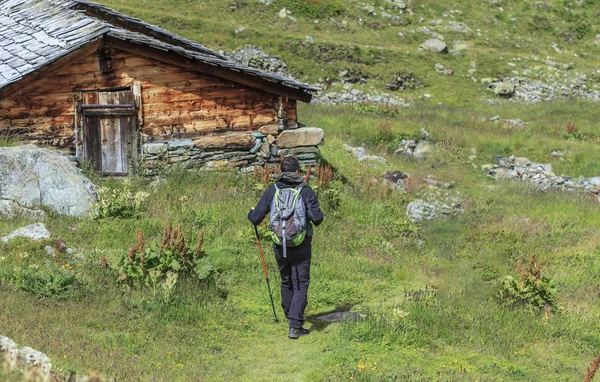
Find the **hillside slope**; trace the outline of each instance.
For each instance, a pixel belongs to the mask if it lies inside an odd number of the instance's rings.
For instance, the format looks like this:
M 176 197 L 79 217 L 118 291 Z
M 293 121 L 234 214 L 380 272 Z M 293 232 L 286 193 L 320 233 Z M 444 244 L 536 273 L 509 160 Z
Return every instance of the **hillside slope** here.
M 583 88 L 598 88 L 600 77 L 596 58 L 600 53 L 600 32 L 597 21 L 600 9 L 594 0 L 556 0 L 534 1 L 487 0 L 479 2 L 439 0 L 379 0 L 372 2 L 349 0 L 185 0 L 100 0 L 103 4 L 185 36 L 215 49 L 231 51 L 252 43 L 268 53 L 282 58 L 288 65 L 291 75 L 304 81 L 335 89 L 341 88 L 343 84 L 371 92 L 387 92 L 409 101 L 425 97 L 436 102 L 462 104 L 481 99 L 498 98 L 481 84 L 481 80 L 487 78 L 513 78 L 513 83 L 538 80 L 542 82 L 531 86 L 530 93 L 547 91 L 559 97 Z M 400 73 L 414 75 L 425 87 L 413 91 L 414 82 L 408 81 L 408 91 L 388 91 L 387 86 Z M 419 45 L 432 37 L 446 41 L 450 54 L 443 54 L 420 50 Z M 436 63 L 453 69 L 453 76 L 444 76 L 435 70 Z

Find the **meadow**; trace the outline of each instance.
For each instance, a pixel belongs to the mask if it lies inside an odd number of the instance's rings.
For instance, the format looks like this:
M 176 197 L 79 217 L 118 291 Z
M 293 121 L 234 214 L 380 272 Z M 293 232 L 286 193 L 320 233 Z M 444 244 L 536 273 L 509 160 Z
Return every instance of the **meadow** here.
M 306 325 L 313 333 L 296 341 L 288 340 L 286 322 L 274 323 L 251 224 L 245 214 L 257 201 L 265 186 L 262 178 L 240 174 L 174 170 L 156 177 L 102 178 L 90 173 L 92 181 L 115 192 L 147 193 L 133 210 L 109 195 L 106 203 L 118 207 L 95 219 L 79 220 L 51 215 L 45 222 L 53 238 L 39 243 L 20 239 L 0 247 L 0 332 L 19 343 L 45 352 L 61 375 L 99 376 L 106 380 L 209 381 L 231 380 L 308 381 L 581 381 L 600 350 L 598 281 L 600 277 L 600 204 L 587 196 L 555 192 L 541 193 L 515 182 L 497 182 L 465 160 L 475 151 L 477 165 L 494 162 L 497 155 L 515 155 L 553 164 L 556 174 L 593 177 L 599 167 L 597 125 L 600 113 L 593 103 L 570 101 L 523 106 L 515 104 L 469 107 L 417 104 L 412 108 L 381 112 L 366 111 L 358 105 L 331 107 L 303 106 L 300 111 L 306 124 L 326 129 L 326 142 L 321 150 L 321 163 L 332 168 L 333 178 L 327 186 L 312 178 L 326 215 L 324 223 L 316 229 Z M 123 279 L 123 267 L 141 229 L 147 247 L 160 242 L 165 225 L 170 222 L 186 236 L 189 248 L 194 248 L 199 231 L 203 233 L 202 257 L 213 266 L 201 276 L 182 273 L 172 286 L 129 283 Z M 441 181 L 453 181 L 464 198 L 464 215 L 416 225 L 406 219 L 406 206 L 426 185 L 422 180 L 430 175 Z M 555 301 L 556 306 L 508 298 L 502 287 L 506 276 L 520 278 L 519 266 L 531 265 L 532 253 L 543 277 L 550 279 L 556 293 L 544 301 Z M 417 136 L 423 127 L 437 143 L 428 159 L 417 160 L 392 154 L 402 138 Z M 411 174 L 409 192 L 393 191 L 381 184 L 383 170 L 403 170 Z M 387 164 L 355 161 L 342 145 L 364 145 L 370 154 L 385 156 Z M 348 310 L 365 315 L 361 320 L 328 324 L 316 318 L 323 313 Z M 531 122 L 522 128 L 511 128 L 488 121 L 495 113 Z M 264 240 L 275 301 L 279 300 L 277 267 Z M 4 220 L 0 222 L 0 236 L 30 222 Z M 76 252 L 48 255 L 45 246 L 57 247 L 59 241 Z M 571 140 L 565 129 L 572 122 L 583 135 Z M 549 156 L 552 150 L 564 150 L 564 159 Z M 5 378 L 21 380 L 16 370 Z

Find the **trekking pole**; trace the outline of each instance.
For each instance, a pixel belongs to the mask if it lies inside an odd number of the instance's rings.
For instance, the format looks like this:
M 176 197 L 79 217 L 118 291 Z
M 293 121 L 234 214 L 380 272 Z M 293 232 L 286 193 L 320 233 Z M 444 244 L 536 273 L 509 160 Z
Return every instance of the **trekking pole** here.
M 271 289 L 265 261 L 263 254 L 263 251 L 258 232 L 257 226 L 255 225 L 254 225 L 257 242 L 259 248 L 259 252 L 266 281 L 270 298 L 271 303 L 274 317 L 274 321 L 275 323 L 279 322 L 278 318 L 277 318 Z

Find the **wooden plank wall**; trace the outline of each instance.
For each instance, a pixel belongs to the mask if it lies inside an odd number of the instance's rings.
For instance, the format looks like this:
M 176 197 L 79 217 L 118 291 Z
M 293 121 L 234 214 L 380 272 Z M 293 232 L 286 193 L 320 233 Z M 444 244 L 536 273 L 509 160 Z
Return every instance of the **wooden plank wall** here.
M 16 135 L 29 142 L 74 150 L 73 124 L 74 120 L 74 91 L 112 88 L 132 85 L 136 81 L 141 82 L 144 123 L 142 130 L 145 138 L 165 139 L 172 137 L 197 137 L 202 135 L 232 131 L 252 130 L 264 125 L 277 123 L 276 114 L 277 96 L 269 93 L 148 59 L 121 51 L 113 51 L 113 73 L 100 75 L 96 52 L 83 57 L 70 64 L 44 76 L 10 96 L 0 100 L 0 135 Z M 287 112 L 292 126 L 296 120 L 296 101 L 290 99 Z

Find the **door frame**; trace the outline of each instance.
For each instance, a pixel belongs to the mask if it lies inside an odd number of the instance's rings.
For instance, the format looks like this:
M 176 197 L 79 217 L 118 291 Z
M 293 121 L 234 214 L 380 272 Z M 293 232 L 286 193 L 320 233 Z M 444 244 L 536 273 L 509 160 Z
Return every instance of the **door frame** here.
M 86 116 L 101 115 L 112 116 L 119 115 L 132 117 L 135 121 L 134 146 L 133 150 L 138 158 L 129 158 L 127 172 L 121 173 L 108 173 L 100 172 L 106 175 L 117 176 L 124 176 L 128 174 L 131 169 L 132 161 L 136 161 L 139 158 L 143 158 L 143 151 L 141 145 L 141 132 L 143 121 L 142 101 L 141 92 L 141 83 L 138 81 L 134 81 L 131 86 L 127 86 L 99 89 L 90 89 L 74 91 L 74 125 L 75 147 L 75 155 L 79 163 L 90 158 L 90 153 L 87 152 L 85 120 Z M 134 99 L 134 104 L 113 104 L 109 105 L 95 104 L 86 104 L 84 100 L 85 93 L 100 92 L 109 92 L 128 91 L 132 92 Z

